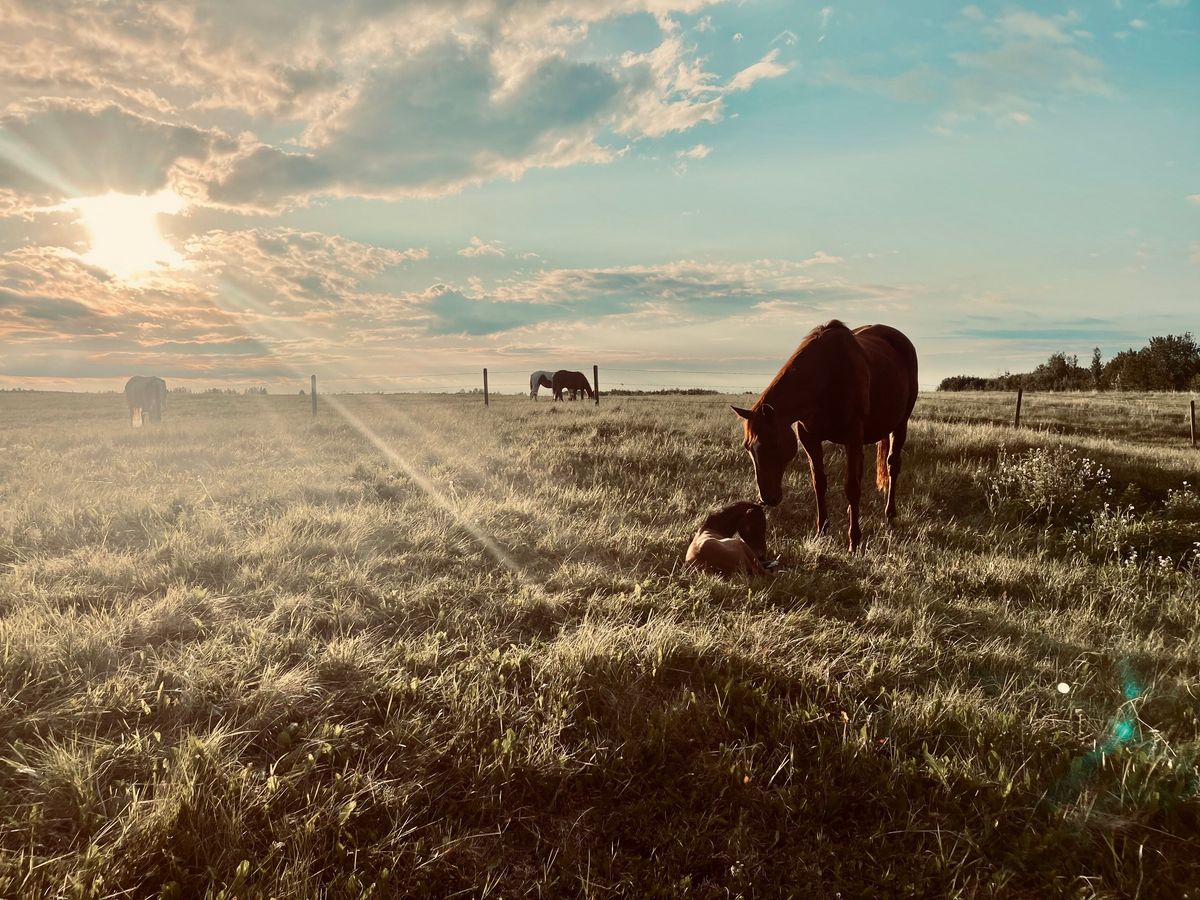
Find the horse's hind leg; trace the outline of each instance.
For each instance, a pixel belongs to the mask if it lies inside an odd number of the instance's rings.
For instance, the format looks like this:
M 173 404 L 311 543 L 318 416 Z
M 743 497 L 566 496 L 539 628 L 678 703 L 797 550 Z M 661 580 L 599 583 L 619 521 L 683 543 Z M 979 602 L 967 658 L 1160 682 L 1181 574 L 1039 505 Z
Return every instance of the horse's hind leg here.
M 887 460 L 888 475 L 889 479 L 885 512 L 886 519 L 890 526 L 897 516 L 896 495 L 898 478 L 902 468 L 902 453 L 906 440 L 908 423 L 904 422 L 891 435 L 890 449 Z
M 824 458 L 822 442 L 801 430 L 799 434 L 799 439 L 809 459 L 811 475 L 816 505 L 816 529 L 818 537 L 827 533 L 828 519 L 826 503 L 826 496 L 827 480 L 824 465 Z
M 861 532 L 859 523 L 864 457 L 861 426 L 845 446 L 846 452 L 846 481 L 845 486 L 848 503 L 849 528 L 848 532 L 850 552 L 857 551 L 861 541 Z

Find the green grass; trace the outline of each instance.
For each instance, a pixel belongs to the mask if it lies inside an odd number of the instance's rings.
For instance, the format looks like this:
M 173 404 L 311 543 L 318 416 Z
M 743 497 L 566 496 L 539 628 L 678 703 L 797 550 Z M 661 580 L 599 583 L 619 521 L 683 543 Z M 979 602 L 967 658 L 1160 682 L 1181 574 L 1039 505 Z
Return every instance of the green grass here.
M 427 396 L 331 397 L 313 422 L 305 398 L 171 396 L 163 426 L 129 429 L 120 396 L 0 394 L 0 896 L 495 897 L 962 896 L 1180 897 L 1199 893 L 1200 600 L 1193 542 L 1200 539 L 1199 458 L 1165 416 L 1187 403 L 1166 395 L 1154 429 L 1111 398 L 1068 397 L 1059 432 L 991 426 L 1006 397 L 924 395 L 909 439 L 898 530 L 885 532 L 875 491 L 866 499 L 864 554 L 846 554 L 840 454 L 830 456 L 834 537 L 812 539 L 813 503 L 804 467 L 791 470 L 787 502 L 770 516 L 771 544 L 787 568 L 773 580 L 729 583 L 681 573 L 682 556 L 703 510 L 753 493 L 750 469 L 724 398 L 622 398 L 593 405 Z M 1066 510 L 1042 502 L 1071 488 L 1071 461 L 1087 456 L 1110 470 Z M 1035 472 L 1031 489 L 989 487 L 1000 472 Z

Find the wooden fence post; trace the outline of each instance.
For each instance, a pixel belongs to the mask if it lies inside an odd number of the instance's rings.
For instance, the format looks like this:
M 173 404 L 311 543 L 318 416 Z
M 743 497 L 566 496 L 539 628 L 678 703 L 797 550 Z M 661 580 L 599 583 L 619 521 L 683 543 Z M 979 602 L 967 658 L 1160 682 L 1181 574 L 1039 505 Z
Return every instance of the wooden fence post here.
M 1023 394 L 1023 388 L 1018 387 L 1014 424 L 1014 428 L 1019 428 L 1020 424 L 1020 420 Z
M 599 406 L 600 398 L 600 392 L 598 380 L 598 365 L 593 365 L 593 379 L 594 399 L 595 405 Z
M 1190 431 L 1191 445 L 1194 449 L 1197 445 L 1196 428 L 1196 402 L 1193 398 L 1190 402 Z
M 483 395 L 485 406 L 489 405 L 488 378 L 488 372 L 487 368 L 483 368 Z
M 317 415 L 317 377 L 314 373 L 310 380 L 311 410 L 311 414 L 314 419 Z

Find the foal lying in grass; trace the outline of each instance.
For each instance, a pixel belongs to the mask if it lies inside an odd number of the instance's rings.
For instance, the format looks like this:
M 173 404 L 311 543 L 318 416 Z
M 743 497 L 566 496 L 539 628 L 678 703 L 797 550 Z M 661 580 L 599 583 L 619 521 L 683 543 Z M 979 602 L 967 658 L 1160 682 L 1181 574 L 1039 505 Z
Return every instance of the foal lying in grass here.
M 737 501 L 707 516 L 687 550 L 685 567 L 690 570 L 704 571 L 725 576 L 742 575 L 758 576 L 769 574 L 766 558 L 766 516 L 761 504 L 748 501 Z

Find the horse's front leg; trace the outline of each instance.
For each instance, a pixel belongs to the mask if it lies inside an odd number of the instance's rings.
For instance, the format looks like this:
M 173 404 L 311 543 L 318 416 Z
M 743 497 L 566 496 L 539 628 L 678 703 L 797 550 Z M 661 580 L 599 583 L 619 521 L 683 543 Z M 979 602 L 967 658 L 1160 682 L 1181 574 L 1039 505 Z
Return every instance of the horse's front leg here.
M 828 519 L 826 503 L 826 493 L 827 483 L 822 442 L 803 431 L 799 430 L 799 436 L 800 442 L 805 451 L 809 461 L 816 506 L 816 529 L 818 537 L 827 533 Z
M 860 425 L 851 435 L 850 441 L 845 445 L 846 453 L 846 482 L 845 487 L 848 504 L 849 529 L 848 534 L 850 551 L 854 552 L 859 548 L 861 541 L 861 532 L 859 522 L 864 456 L 862 438 L 862 430 Z
M 896 502 L 897 482 L 902 466 L 902 452 L 906 441 L 907 423 L 903 423 L 892 433 L 887 461 L 888 475 L 888 487 L 885 514 L 888 525 L 892 524 L 897 514 Z

